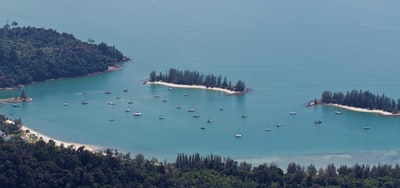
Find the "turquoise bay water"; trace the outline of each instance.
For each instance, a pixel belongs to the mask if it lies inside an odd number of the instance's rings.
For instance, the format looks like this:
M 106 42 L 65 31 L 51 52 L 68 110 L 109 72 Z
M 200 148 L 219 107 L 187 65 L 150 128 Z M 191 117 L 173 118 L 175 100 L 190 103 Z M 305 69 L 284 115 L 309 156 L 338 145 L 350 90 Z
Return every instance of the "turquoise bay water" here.
M 400 119 L 376 115 L 345 111 L 339 116 L 332 113 L 338 109 L 328 106 L 304 107 L 308 101 L 319 97 L 323 90 L 346 91 L 354 88 L 369 90 L 375 93 L 383 93 L 393 98 L 398 98 L 400 90 L 397 86 L 400 36 L 399 1 L 338 1 L 332 2 L 310 1 L 305 2 L 289 1 L 200 1 L 133 1 L 123 0 L 115 2 L 101 1 L 44 1 L 40 3 L 28 1 L 15 2 L 7 0 L 0 2 L 0 17 L 4 20 L 17 21 L 20 25 L 53 28 L 58 31 L 72 33 L 81 40 L 93 39 L 98 42 L 103 41 L 122 50 L 132 61 L 125 64 L 123 70 L 92 77 L 85 77 L 37 83 L 26 87 L 28 93 L 35 101 L 17 108 L 6 105 L 0 106 L 0 113 L 7 114 L 12 118 L 22 118 L 24 123 L 31 128 L 38 128 L 42 133 L 61 140 L 109 147 L 134 154 L 139 152 L 151 157 L 173 161 L 178 152 L 208 154 L 212 153 L 257 163 L 264 162 L 275 162 L 282 165 L 294 161 L 304 164 L 315 163 L 325 164 L 329 162 L 342 163 L 397 163 L 400 158 L 399 141 Z M 208 74 L 224 74 L 233 81 L 243 79 L 253 92 L 243 96 L 227 96 L 220 92 L 188 89 L 171 89 L 161 86 L 142 85 L 151 70 L 164 71 L 171 68 L 196 70 Z M 86 91 L 89 105 L 81 106 L 82 91 Z M 186 108 L 195 108 L 201 118 L 193 118 L 193 113 L 186 112 Z M 124 112 L 128 100 L 133 100 L 132 112 Z M 1 92 L 0 97 L 14 96 L 18 92 Z M 143 112 L 143 116 L 135 117 L 131 114 L 135 111 Z M 244 135 L 239 140 L 233 136 L 238 132 Z M 361 128 L 367 124 L 371 126 L 371 130 L 366 131 Z M 322 125 L 314 125 L 314 120 L 322 120 Z M 105 90 L 112 90 L 112 95 L 104 95 Z M 298 113 L 289 117 L 288 112 L 294 110 Z M 111 100 L 116 102 L 115 106 L 106 105 Z M 282 128 L 273 127 L 277 123 L 282 123 Z M 62 106 L 65 101 L 71 104 L 67 107 Z M 265 132 L 264 128 L 271 128 L 272 132 Z M 241 114 L 247 114 L 248 118 L 241 118 Z M 165 116 L 165 120 L 159 120 L 158 116 Z M 129 92 L 123 93 L 123 88 L 128 88 Z M 214 123 L 205 123 L 210 118 Z M 181 111 L 175 108 L 182 105 Z M 201 131 L 200 126 L 207 126 Z M 184 97 L 185 92 L 191 96 Z

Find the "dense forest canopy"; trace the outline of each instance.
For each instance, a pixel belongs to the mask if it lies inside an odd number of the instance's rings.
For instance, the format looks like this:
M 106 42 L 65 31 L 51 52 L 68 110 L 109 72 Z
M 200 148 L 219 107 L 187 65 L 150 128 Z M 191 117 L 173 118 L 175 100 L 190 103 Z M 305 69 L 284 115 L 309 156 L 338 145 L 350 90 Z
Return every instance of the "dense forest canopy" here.
M 384 95 L 384 94 L 380 95 L 374 94 L 368 91 L 359 90 L 353 90 L 345 93 L 341 92 L 335 92 L 325 91 L 322 93 L 322 97 L 321 102 L 327 103 L 331 103 L 349 106 L 368 109 L 375 109 L 395 113 L 399 112 L 400 108 L 400 99 L 395 100 Z
M 19 84 L 29 84 L 35 81 L 43 81 L 47 79 L 51 79 L 80 76 L 86 75 L 97 72 L 101 72 L 107 70 L 109 66 L 113 66 L 118 62 L 126 60 L 121 52 L 114 47 L 109 46 L 105 43 L 94 44 L 94 40 L 90 39 L 86 43 L 75 38 L 72 34 L 60 33 L 52 29 L 48 29 L 31 27 L 20 27 L 14 21 L 11 25 L 7 24 L 2 28 L 0 28 L 0 88 L 15 86 Z
M 140 153 L 132 157 L 130 153 L 125 154 L 108 148 L 104 152 L 92 153 L 81 147 L 77 149 L 70 147 L 56 146 L 52 140 L 48 144 L 40 140 L 34 144 L 23 141 L 18 128 L 22 122 L 20 119 L 14 120 L 15 124 L 6 124 L 7 117 L 0 114 L 0 129 L 12 138 L 7 141 L 0 137 L 0 187 L 128 187 L 216 187 L 220 188 L 227 187 L 313 187 L 400 187 L 400 166 L 384 164 L 373 166 L 358 164 L 351 166 L 344 165 L 337 167 L 333 164 L 329 164 L 326 168 L 318 168 L 312 164 L 305 167 L 295 163 L 288 164 L 287 168 L 283 169 L 272 163 L 268 164 L 264 163 L 254 167 L 246 162 L 238 162 L 230 158 L 211 154 L 204 157 L 197 153 L 192 155 L 178 154 L 175 162 L 159 161 L 155 158 L 147 159 Z
M 175 163 L 160 162 L 155 158 L 147 159 L 141 154 L 137 154 L 133 158 L 129 154 L 122 154 L 115 150 L 107 149 L 104 154 L 89 152 L 82 147 L 77 149 L 61 147 L 57 147 L 53 141 L 47 143 L 40 141 L 35 144 L 29 144 L 19 140 L 9 141 L 3 141 L 0 137 L 0 187 L 133 187 L 216 187 L 220 188 L 243 187 L 255 188 L 262 187 L 400 187 L 400 165 L 391 166 L 386 164 L 374 166 L 356 164 L 352 166 L 343 165 L 338 167 L 330 163 L 326 168 L 317 168 L 311 164 L 306 167 L 293 163 L 288 164 L 287 169 L 282 169 L 273 163 L 269 164 L 265 163 L 254 167 L 250 164 L 245 162 L 239 163 L 231 159 L 213 155 L 203 157 L 198 154 L 191 155 L 179 154 Z
M 192 71 L 188 70 L 183 71 L 171 68 L 165 74 L 161 73 L 157 74 L 156 71 L 152 71 L 149 76 L 150 81 L 153 82 L 158 81 L 162 81 L 170 83 L 188 85 L 202 85 L 213 88 L 214 87 L 226 89 L 234 91 L 243 92 L 247 89 L 246 88 L 244 81 L 240 80 L 234 85 L 232 85 L 231 80 L 228 81 L 226 77 L 222 77 L 221 75 L 217 76 L 212 74 L 206 75 L 200 73 L 196 71 Z

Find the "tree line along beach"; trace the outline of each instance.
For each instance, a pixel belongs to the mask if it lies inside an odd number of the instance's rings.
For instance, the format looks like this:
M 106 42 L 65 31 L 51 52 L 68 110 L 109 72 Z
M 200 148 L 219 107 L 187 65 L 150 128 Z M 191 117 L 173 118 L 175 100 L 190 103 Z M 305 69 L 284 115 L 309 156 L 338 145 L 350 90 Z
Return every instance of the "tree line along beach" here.
M 226 76 L 222 77 L 221 75 L 217 76 L 212 74 L 205 75 L 196 71 L 186 70 L 184 71 L 173 68 L 171 68 L 163 74 L 161 71 L 158 75 L 155 71 L 150 72 L 149 76 L 149 80 L 144 83 L 147 84 L 156 84 L 163 85 L 171 87 L 192 88 L 203 89 L 207 89 L 224 92 L 228 94 L 243 94 L 249 91 L 246 87 L 245 82 L 242 80 L 237 81 L 236 84 L 233 85 L 231 81 L 226 78 Z
M 345 93 L 341 92 L 336 92 L 324 91 L 322 94 L 321 99 L 316 99 L 310 102 L 309 102 L 307 106 L 312 106 L 320 104 L 324 104 L 329 105 L 348 110 L 360 112 L 374 113 L 379 114 L 385 116 L 399 116 L 400 104 L 400 98 L 396 100 L 392 98 L 388 97 L 383 94 L 381 95 L 375 94 L 367 90 L 365 91 L 352 89 L 354 90 L 349 91 Z

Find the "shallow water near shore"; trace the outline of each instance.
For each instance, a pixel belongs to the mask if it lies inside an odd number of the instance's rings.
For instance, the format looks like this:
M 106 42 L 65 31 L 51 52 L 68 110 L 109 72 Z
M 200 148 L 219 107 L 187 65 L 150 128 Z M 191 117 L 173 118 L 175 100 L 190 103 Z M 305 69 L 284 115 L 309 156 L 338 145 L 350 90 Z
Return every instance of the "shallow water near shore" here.
M 27 93 L 35 101 L 16 107 L 4 103 L 0 108 L 0 112 L 12 118 L 21 118 L 27 127 L 36 128 L 43 134 L 62 140 L 106 147 L 115 148 L 123 152 L 140 153 L 163 160 L 173 161 L 178 153 L 217 154 L 239 160 L 247 160 L 257 164 L 263 162 L 275 162 L 283 166 L 290 162 L 326 164 L 332 162 L 347 164 L 358 163 L 397 163 L 400 159 L 399 148 L 400 118 L 348 111 L 329 106 L 304 107 L 307 102 L 320 97 L 323 90 L 342 91 L 362 89 L 396 98 L 399 96 L 398 73 L 400 55 L 397 51 L 400 43 L 399 2 L 395 1 L 376 2 L 372 1 L 353 2 L 349 1 L 324 2 L 318 1 L 297 2 L 291 1 L 216 1 L 133 1 L 104 2 L 92 1 L 79 2 L 46 0 L 40 4 L 27 1 L 17 2 L 6 0 L 0 8 L 0 17 L 17 21 L 20 25 L 53 28 L 58 31 L 72 33 L 81 40 L 93 39 L 98 42 L 103 41 L 123 51 L 133 61 L 123 64 L 123 70 L 111 72 L 96 76 L 49 81 L 26 86 Z M 226 75 L 231 81 L 243 80 L 252 91 L 246 95 L 230 96 L 220 92 L 192 89 L 175 88 L 171 90 L 164 86 L 142 84 L 152 70 L 164 71 L 171 67 L 195 70 L 207 74 Z M 18 91 L 0 92 L 0 99 L 19 95 Z M 139 110 L 143 115 L 137 118 L 131 114 Z M 341 110 L 343 115 L 334 115 L 335 110 Z M 290 116 L 288 111 L 296 111 L 298 115 Z M 195 113 L 186 112 L 190 108 L 195 108 Z M 364 125 L 370 125 L 370 130 L 363 130 Z M 243 134 L 242 138 L 234 138 L 237 133 Z M 85 98 L 89 105 L 80 105 Z M 199 114 L 200 118 L 193 118 L 193 114 Z M 322 124 L 313 124 L 317 120 L 321 120 Z M 132 100 L 134 104 L 128 105 L 127 100 Z M 116 105 L 107 105 L 112 100 Z M 249 117 L 240 118 L 244 113 Z M 107 96 L 104 91 L 112 91 Z M 122 92 L 125 87 L 129 92 Z M 273 126 L 279 123 L 281 127 Z

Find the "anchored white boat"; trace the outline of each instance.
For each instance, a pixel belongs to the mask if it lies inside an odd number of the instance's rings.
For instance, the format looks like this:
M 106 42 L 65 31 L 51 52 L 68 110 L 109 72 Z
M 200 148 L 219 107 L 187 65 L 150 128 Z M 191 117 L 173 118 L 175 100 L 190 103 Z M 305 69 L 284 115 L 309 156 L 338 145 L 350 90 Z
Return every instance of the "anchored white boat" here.
M 133 115 L 136 116 L 142 116 L 142 113 L 140 112 L 134 112 Z

